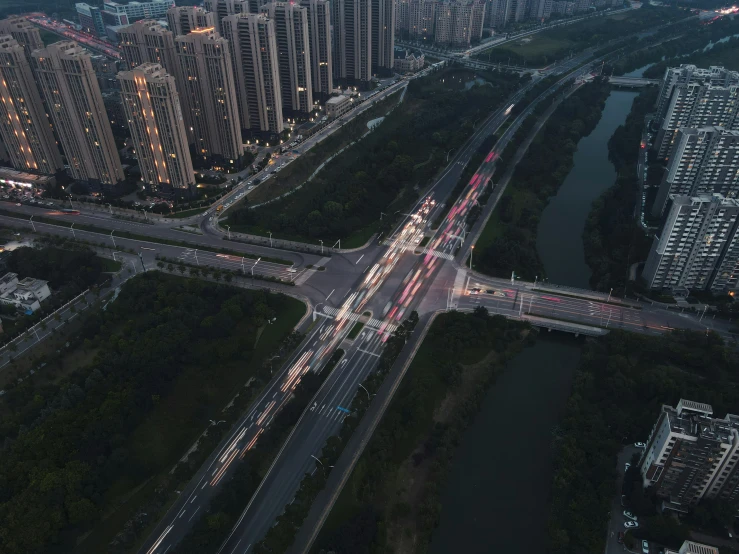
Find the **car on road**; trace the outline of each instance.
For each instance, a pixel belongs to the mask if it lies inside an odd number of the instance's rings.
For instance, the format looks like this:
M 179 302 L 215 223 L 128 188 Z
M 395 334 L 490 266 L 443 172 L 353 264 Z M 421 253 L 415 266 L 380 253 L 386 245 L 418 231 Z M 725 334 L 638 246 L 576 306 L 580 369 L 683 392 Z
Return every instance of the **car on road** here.
M 21 206 L 21 203 L 16 203 L 16 206 Z
M 644 449 L 646 446 L 646 444 L 642 442 L 638 442 L 634 443 L 634 446 L 638 448 Z
M 624 511 L 623 514 L 625 517 L 633 521 L 637 521 L 638 518 L 635 515 L 628 511 Z
M 254 185 L 249 185 L 247 189 L 248 190 L 250 191 L 251 190 L 254 188 Z
M 638 528 L 638 523 L 633 521 L 628 521 L 624 522 L 624 527 L 628 529 L 629 528 Z
M 644 540 L 642 540 L 642 553 L 645 554 L 649 554 L 649 546 L 648 541 Z
M 623 544 L 624 540 L 625 534 L 623 531 L 619 531 L 617 536 L 617 540 L 619 544 Z

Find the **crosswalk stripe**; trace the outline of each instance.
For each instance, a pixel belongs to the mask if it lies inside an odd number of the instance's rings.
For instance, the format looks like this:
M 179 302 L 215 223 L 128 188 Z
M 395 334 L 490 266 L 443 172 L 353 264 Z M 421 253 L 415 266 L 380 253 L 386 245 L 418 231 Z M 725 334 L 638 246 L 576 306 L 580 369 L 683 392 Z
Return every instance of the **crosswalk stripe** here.
M 375 330 L 379 330 L 384 322 L 375 318 L 371 318 L 367 321 L 366 326 Z M 335 317 L 339 314 L 339 309 L 328 306 L 323 306 L 321 311 L 330 316 Z M 344 317 L 354 322 L 359 320 L 361 316 L 355 313 L 346 313 Z M 399 326 L 396 324 L 391 323 L 386 326 L 385 331 L 391 333 Z

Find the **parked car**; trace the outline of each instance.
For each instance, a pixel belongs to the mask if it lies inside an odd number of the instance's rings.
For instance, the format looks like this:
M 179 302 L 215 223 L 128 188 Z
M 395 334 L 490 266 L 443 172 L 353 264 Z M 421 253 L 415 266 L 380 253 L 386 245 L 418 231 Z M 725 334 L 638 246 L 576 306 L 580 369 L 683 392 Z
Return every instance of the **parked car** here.
M 623 531 L 619 531 L 618 533 L 617 540 L 619 544 L 623 544 L 625 535 Z
M 629 528 L 638 528 L 638 523 L 633 521 L 628 521 L 624 522 L 624 527 L 628 529 Z
M 634 445 L 635 447 L 644 449 L 646 446 L 646 444 L 642 442 L 638 442 L 634 443 Z
M 649 554 L 649 546 L 648 541 L 644 540 L 642 540 L 642 553 L 645 554 Z
M 625 517 L 633 521 L 637 521 L 638 518 L 635 515 L 628 511 L 624 511 L 623 514 Z

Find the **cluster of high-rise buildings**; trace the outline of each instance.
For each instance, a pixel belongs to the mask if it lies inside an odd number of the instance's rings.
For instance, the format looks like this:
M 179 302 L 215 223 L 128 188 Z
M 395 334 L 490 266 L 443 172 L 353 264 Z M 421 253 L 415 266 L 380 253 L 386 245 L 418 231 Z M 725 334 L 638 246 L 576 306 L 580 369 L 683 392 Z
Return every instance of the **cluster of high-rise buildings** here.
M 65 167 L 73 179 L 103 190 L 112 189 L 125 178 L 111 128 L 123 119 L 130 133 L 142 180 L 155 192 L 188 195 L 195 183 L 193 165 L 240 167 L 244 152 L 244 137 L 275 139 L 283 132 L 285 118 L 305 118 L 334 92 L 335 84 L 367 87 L 374 75 L 392 74 L 394 60 L 395 0 L 302 0 L 295 2 L 252 0 L 205 0 L 204 7 L 175 6 L 173 0 L 156 0 L 146 3 L 105 1 L 101 10 L 78 4 L 82 24 L 99 33 L 108 23 L 115 23 L 123 65 L 104 76 L 104 96 L 90 54 L 73 41 L 61 41 L 44 47 L 37 30 L 23 18 L 11 18 L 0 22 L 0 138 L 15 169 L 51 175 Z M 123 110 L 111 110 L 116 95 Z
M 621 6 L 624 0 L 587 0 L 567 1 L 545 0 L 397 0 L 395 5 L 396 13 L 396 31 L 399 37 L 404 39 L 421 40 L 454 47 L 465 47 L 481 39 L 483 29 L 500 30 L 510 25 L 528 20 L 546 20 L 553 14 L 571 15 L 600 7 Z
M 713 408 L 707 404 L 681 399 L 675 407 L 663 405 L 657 421 L 650 434 L 640 461 L 639 469 L 645 488 L 650 487 L 662 501 L 664 508 L 686 513 L 703 499 L 721 499 L 739 507 L 739 416 L 728 414 L 722 419 L 713 417 Z
M 736 289 L 739 275 L 739 139 L 739 73 L 720 67 L 701 69 L 690 64 L 667 70 L 659 92 L 655 117 L 658 129 L 653 147 L 654 154 L 667 165 L 652 210 L 653 217 L 664 217 L 664 224 L 654 243 L 642 275 L 650 288 L 676 290 L 710 290 L 716 294 Z

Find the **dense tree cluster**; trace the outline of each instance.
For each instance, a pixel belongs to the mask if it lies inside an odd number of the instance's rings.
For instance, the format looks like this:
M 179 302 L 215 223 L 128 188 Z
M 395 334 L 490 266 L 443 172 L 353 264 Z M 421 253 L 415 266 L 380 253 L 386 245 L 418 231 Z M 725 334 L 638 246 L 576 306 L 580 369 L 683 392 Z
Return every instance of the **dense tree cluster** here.
M 337 501 L 342 510 L 334 509 L 316 543 L 317 548 L 338 554 L 366 554 L 391 551 L 394 546 L 391 529 L 411 536 L 417 552 L 425 551 L 441 512 L 440 498 L 455 450 L 463 431 L 476 415 L 488 388 L 506 361 L 522 344 L 522 325 L 498 316 L 490 316 L 483 307 L 472 314 L 446 313 L 436 319 L 382 419 Z M 475 383 L 455 404 L 455 408 L 445 421 L 435 421 L 435 412 L 448 394 L 455 394 L 463 380 L 465 368 L 462 364 L 479 362 L 479 357 L 493 350 L 496 355 L 487 359 Z M 423 465 L 430 468 L 415 506 L 403 500 L 402 491 L 397 491 L 398 471 L 410 457 L 413 469 Z
M 633 53 L 624 56 L 612 64 L 611 69 L 615 75 L 620 75 L 651 64 L 655 64 L 647 70 L 650 77 L 655 78 L 661 78 L 664 74 L 666 68 L 685 63 L 694 63 L 680 58 L 701 53 L 705 47 L 712 43 L 721 51 L 728 47 L 724 43 L 714 44 L 719 40 L 739 32 L 739 19 L 727 17 L 718 20 L 709 25 L 701 25 L 696 21 L 689 22 L 690 32 L 681 34 L 673 40 L 668 40 L 646 48 L 643 42 L 648 39 L 637 41 L 633 44 L 636 49 Z M 675 27 L 667 28 L 663 33 L 675 33 Z
M 102 271 L 102 261 L 92 250 L 82 249 L 65 249 L 50 246 L 39 248 L 23 247 L 13 250 L 7 260 L 7 269 L 18 274 L 19 278 L 30 277 L 49 281 L 49 287 L 55 290 L 64 289 L 78 293 L 96 283 Z
M 98 350 L 92 363 L 73 369 L 62 380 L 35 385 L 33 376 L 9 388 L 4 398 L 7 408 L 0 416 L 0 551 L 9 554 L 32 554 L 44 551 L 54 544 L 67 544 L 97 521 L 108 506 L 106 494 L 114 481 L 128 475 L 133 479 L 151 473 L 146 461 L 130 455 L 127 439 L 161 400 L 166 398 L 184 368 L 198 365 L 207 383 L 209 367 L 234 359 L 248 360 L 259 328 L 267 322 L 283 297 L 259 292 L 249 292 L 194 280 L 187 280 L 157 273 L 148 273 L 129 281 L 123 286 L 117 300 L 89 318 L 75 340 Z
M 531 144 L 521 161 L 516 167 L 506 193 L 501 199 L 497 208 L 497 216 L 501 223 L 501 232 L 488 246 L 481 248 L 476 260 L 477 267 L 484 272 L 498 276 L 507 277 L 514 271 L 523 278 L 533 279 L 535 275 L 543 276 L 543 268 L 536 252 L 536 235 L 540 216 L 550 197 L 554 195 L 571 170 L 578 141 L 592 132 L 600 118 L 610 87 L 606 82 L 597 79 L 568 97 L 557 107 Z
M 583 232 L 583 238 L 585 259 L 593 272 L 589 283 L 593 289 L 607 291 L 612 288 L 624 295 L 629 272 L 629 264 L 646 260 L 651 243 L 639 226 L 634 214 L 639 189 L 637 167 L 641 138 L 646 116 L 653 109 L 658 89 L 649 88 L 636 97 L 624 125 L 618 127 L 608 142 L 609 158 L 614 165 L 617 173 L 617 182 L 594 202 Z
M 735 350 L 727 347 L 717 335 L 691 332 L 677 332 L 657 338 L 618 331 L 613 331 L 604 338 L 587 342 L 573 382 L 573 390 L 560 428 L 554 437 L 555 461 L 549 528 L 550 545 L 548 551 L 552 554 L 589 554 L 603 551 L 609 512 L 616 490 L 616 457 L 624 444 L 646 440 L 663 404 L 675 405 L 681 397 L 712 404 L 715 414 L 736 413 L 739 403 L 739 361 Z
M 446 161 L 446 151 L 458 148 L 470 135 L 477 120 L 481 120 L 514 89 L 519 79 L 497 72 L 474 75 L 468 71 L 453 67 L 410 82 L 402 108 L 396 109 L 369 135 L 329 163 L 309 185 L 282 200 L 256 209 L 243 208 L 231 215 L 231 224 L 243 230 L 264 233 L 267 229 L 277 236 L 315 240 L 344 239 L 352 233 L 379 220 L 381 212 L 390 213 L 403 209 L 418 197 L 416 187 L 425 187 Z M 453 86 L 454 81 L 467 81 L 479 76 L 486 81 L 468 88 Z

